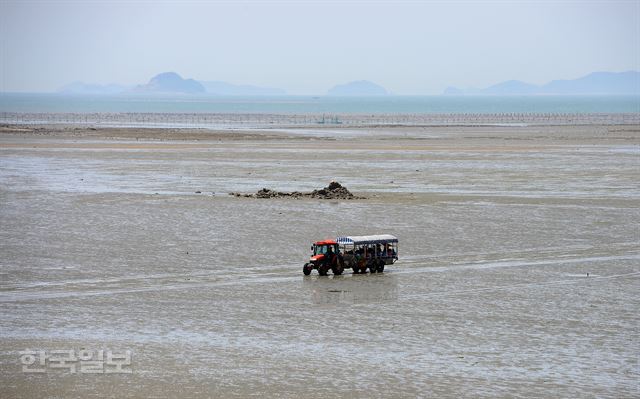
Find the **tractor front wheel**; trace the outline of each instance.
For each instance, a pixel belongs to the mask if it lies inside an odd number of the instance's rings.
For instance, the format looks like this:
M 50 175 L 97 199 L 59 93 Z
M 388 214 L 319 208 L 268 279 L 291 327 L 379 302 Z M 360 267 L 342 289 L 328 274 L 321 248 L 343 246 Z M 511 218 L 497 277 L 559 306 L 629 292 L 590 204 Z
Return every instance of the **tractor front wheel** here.
M 310 275 L 313 268 L 311 264 L 309 263 L 305 263 L 303 267 L 303 272 L 305 276 L 306 276 Z

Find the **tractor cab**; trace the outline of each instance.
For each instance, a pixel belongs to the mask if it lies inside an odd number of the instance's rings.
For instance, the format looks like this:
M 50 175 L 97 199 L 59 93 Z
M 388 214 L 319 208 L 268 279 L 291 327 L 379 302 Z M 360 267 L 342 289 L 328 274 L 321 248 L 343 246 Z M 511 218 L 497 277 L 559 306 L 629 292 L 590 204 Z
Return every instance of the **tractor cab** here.
M 330 240 L 326 240 L 324 241 L 320 241 L 313 244 L 311 248 L 312 252 L 312 257 L 322 257 L 331 249 L 332 254 L 338 254 L 339 250 L 337 242 Z

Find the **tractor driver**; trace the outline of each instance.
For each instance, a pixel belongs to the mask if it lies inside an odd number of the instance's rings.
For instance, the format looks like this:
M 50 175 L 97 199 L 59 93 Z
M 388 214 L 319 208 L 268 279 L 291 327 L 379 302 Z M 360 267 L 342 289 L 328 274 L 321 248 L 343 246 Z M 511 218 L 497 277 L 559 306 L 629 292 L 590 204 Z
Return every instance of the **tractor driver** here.
M 324 258 L 324 261 L 326 265 L 331 266 L 332 264 L 334 254 L 332 245 L 328 245 L 327 247 L 327 251 Z

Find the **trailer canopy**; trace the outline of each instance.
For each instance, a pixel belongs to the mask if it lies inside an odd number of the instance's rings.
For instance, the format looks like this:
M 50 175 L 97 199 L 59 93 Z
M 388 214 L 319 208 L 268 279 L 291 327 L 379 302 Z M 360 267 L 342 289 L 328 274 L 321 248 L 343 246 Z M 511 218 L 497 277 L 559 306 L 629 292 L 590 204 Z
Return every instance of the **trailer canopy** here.
M 338 244 L 343 245 L 358 245 L 377 244 L 396 243 L 399 241 L 395 236 L 387 234 L 383 234 L 381 235 L 355 236 L 351 236 L 339 237 L 336 240 Z

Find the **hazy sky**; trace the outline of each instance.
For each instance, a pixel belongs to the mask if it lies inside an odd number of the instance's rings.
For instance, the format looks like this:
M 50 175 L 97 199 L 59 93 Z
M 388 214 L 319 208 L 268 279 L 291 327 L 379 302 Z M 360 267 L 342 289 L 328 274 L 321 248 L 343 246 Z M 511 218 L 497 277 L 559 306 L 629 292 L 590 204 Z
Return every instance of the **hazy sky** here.
M 80 1 L 0 1 L 0 91 L 52 91 L 67 83 L 77 80 L 94 83 L 118 83 L 130 85 L 146 82 L 157 73 L 171 71 L 200 80 L 217 80 L 282 88 L 293 94 L 323 93 L 334 84 L 364 79 L 378 83 L 397 94 L 438 94 L 447 86 L 482 87 L 508 79 L 518 79 L 533 83 L 544 83 L 553 79 L 578 77 L 594 71 L 640 70 L 640 0 L 618 1 L 362 1 Z

